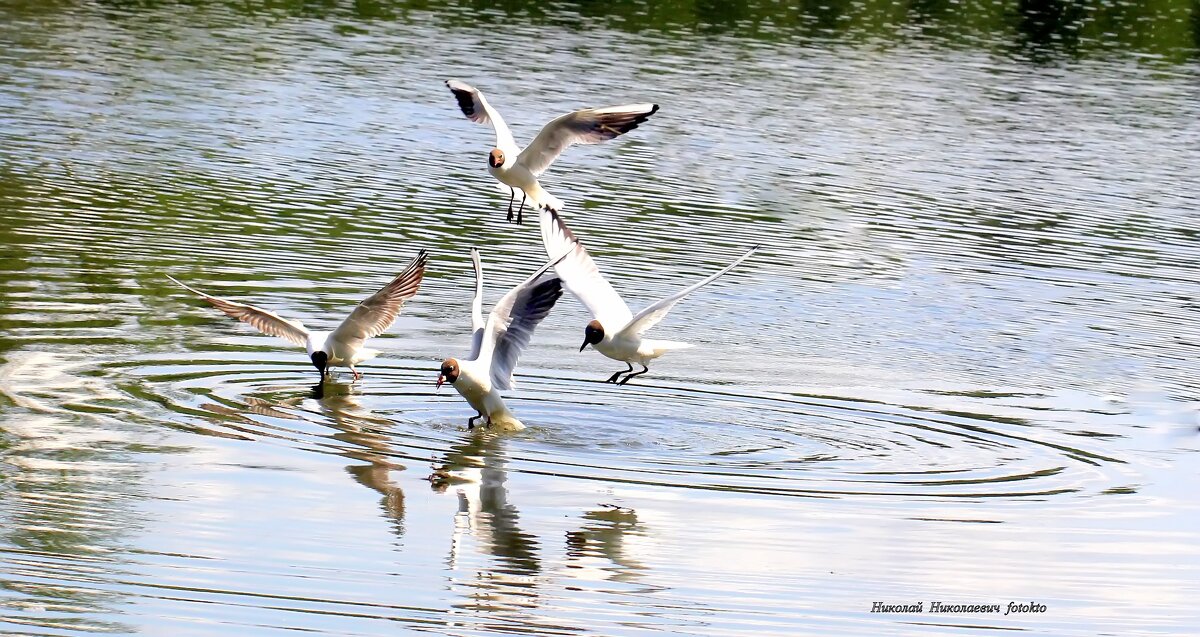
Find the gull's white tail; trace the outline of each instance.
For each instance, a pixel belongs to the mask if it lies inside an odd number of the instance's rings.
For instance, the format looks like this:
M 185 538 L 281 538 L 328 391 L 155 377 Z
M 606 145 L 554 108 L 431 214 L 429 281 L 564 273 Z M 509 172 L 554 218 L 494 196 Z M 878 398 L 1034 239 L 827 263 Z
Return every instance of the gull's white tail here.
M 654 358 L 661 356 L 669 351 L 690 348 L 695 346 L 690 343 L 671 341 L 643 339 L 639 348 L 639 353 L 648 352 Z
M 540 185 L 535 182 L 531 188 L 526 189 L 529 198 L 534 204 L 536 208 L 545 208 L 556 212 L 561 211 L 564 206 L 562 201 L 545 191 Z

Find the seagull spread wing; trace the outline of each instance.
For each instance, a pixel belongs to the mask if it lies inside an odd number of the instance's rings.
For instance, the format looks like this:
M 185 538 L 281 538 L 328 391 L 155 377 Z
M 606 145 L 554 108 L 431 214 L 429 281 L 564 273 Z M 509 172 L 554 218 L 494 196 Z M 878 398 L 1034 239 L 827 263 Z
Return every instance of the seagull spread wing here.
M 422 281 L 427 260 L 427 251 L 421 250 L 405 269 L 390 282 L 370 297 L 362 301 L 342 323 L 330 334 L 330 338 L 337 342 L 361 346 L 366 339 L 377 336 L 382 333 L 392 325 L 399 314 L 405 301 L 413 297 L 417 292 Z
M 287 320 L 270 311 L 244 304 L 215 297 L 190 287 L 167 275 L 168 279 L 187 290 L 199 296 L 224 313 L 229 316 L 251 325 L 266 335 L 281 337 L 297 345 L 305 346 L 308 334 L 308 330 L 298 321 Z
M 728 266 L 700 281 L 648 307 L 635 316 L 617 335 L 618 339 L 622 336 L 632 336 L 639 337 L 663 319 L 677 302 L 696 290 L 723 275 L 752 255 L 759 247 L 755 246 Z
M 498 112 L 490 106 L 481 92 L 467 84 L 457 80 L 451 79 L 445 82 L 456 98 L 459 106 L 468 119 L 476 123 L 493 125 L 497 138 L 496 146 L 507 154 L 517 154 L 517 147 L 510 131 L 505 122 Z
M 626 325 L 633 316 L 627 304 L 601 274 L 587 251 L 565 224 L 558 213 L 547 211 L 541 213 L 540 222 L 544 246 L 548 256 L 566 255 L 554 268 L 565 286 L 591 313 L 608 330 L 617 331 Z
M 536 176 L 542 174 L 565 149 L 573 144 L 593 144 L 613 138 L 632 130 L 658 110 L 658 104 L 632 104 L 607 108 L 579 110 L 559 117 L 547 124 L 528 147 L 521 152 L 517 161 Z
M 491 381 L 495 388 L 503 390 L 511 389 L 513 385 L 512 375 L 521 351 L 527 346 L 537 325 L 546 317 L 562 294 L 562 282 L 558 275 L 546 272 L 558 261 L 550 261 L 526 280 L 505 294 L 491 311 L 485 331 L 478 360 L 488 361 Z
M 471 360 L 477 359 L 482 345 L 484 331 L 486 326 L 482 313 L 483 279 L 482 266 L 478 249 L 472 248 L 471 253 L 476 283 L 474 296 L 472 302 L 472 339 Z

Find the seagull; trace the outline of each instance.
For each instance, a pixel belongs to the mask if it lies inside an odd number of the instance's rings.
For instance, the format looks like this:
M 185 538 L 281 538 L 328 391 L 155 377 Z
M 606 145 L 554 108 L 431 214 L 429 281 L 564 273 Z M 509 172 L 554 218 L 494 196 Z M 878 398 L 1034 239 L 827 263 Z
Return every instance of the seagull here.
M 691 293 L 726 273 L 752 255 L 760 246 L 755 246 L 728 266 L 700 281 L 647 307 L 635 316 L 621 297 L 602 276 L 593 260 L 555 211 L 542 212 L 541 225 L 544 247 L 548 253 L 568 252 L 555 267 L 565 286 L 594 316 L 586 327 L 581 352 L 589 345 L 607 357 L 627 364 L 628 369 L 614 373 L 605 382 L 623 385 L 633 378 L 649 372 L 647 363 L 672 350 L 687 348 L 692 344 L 673 341 L 644 339 L 643 335 L 664 318 L 675 304 Z M 641 371 L 633 372 L 634 362 L 642 367 Z
M 490 106 L 480 91 L 458 80 L 446 80 L 446 86 L 453 92 L 463 113 L 473 122 L 483 124 L 491 123 L 496 133 L 496 147 L 489 152 L 488 170 L 510 193 L 507 220 L 513 221 L 512 205 L 518 190 L 522 193 L 521 203 L 517 210 L 516 222 L 521 223 L 524 204 L 528 196 L 537 207 L 556 211 L 561 210 L 564 204 L 541 188 L 538 178 L 566 148 L 573 144 L 593 144 L 614 138 L 635 128 L 646 120 L 660 108 L 657 104 L 644 103 L 575 111 L 561 116 L 546 124 L 534 140 L 523 150 L 518 148 L 511 133 L 500 114 Z
M 439 389 L 445 381 L 451 383 L 478 414 L 468 420 L 468 428 L 473 428 L 476 420 L 484 419 L 489 426 L 515 431 L 526 428 L 504 404 L 500 391 L 513 388 L 513 371 L 520 353 L 528 344 L 536 327 L 549 313 L 562 294 L 562 280 L 556 275 L 548 272 L 558 261 L 549 261 L 523 282 L 512 289 L 497 302 L 485 323 L 482 314 L 482 268 L 478 251 L 472 247 L 471 253 L 476 279 L 476 287 L 472 305 L 472 350 L 469 359 L 448 358 L 442 362 L 436 385 Z
M 171 281 L 202 298 L 227 315 L 251 325 L 264 334 L 281 337 L 297 345 L 305 346 L 311 361 L 324 378 L 330 368 L 337 366 L 347 366 L 358 381 L 363 375 L 353 367 L 374 357 L 380 352 L 362 347 L 365 341 L 382 333 L 392 325 L 405 302 L 416 294 L 422 280 L 427 260 L 427 251 L 421 250 L 408 266 L 388 284 L 359 304 L 347 318 L 332 332 L 310 331 L 299 321 L 285 319 L 268 310 L 212 296 L 188 286 L 168 275 Z

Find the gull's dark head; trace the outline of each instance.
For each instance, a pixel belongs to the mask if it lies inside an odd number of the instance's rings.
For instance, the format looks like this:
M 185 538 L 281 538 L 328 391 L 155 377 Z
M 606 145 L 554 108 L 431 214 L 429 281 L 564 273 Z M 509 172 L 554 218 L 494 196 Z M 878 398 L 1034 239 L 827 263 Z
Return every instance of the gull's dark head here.
M 311 359 L 313 364 L 323 376 L 326 372 L 328 365 L 328 353 L 321 351 L 312 352 Z
M 585 338 L 583 343 L 580 348 L 581 353 L 589 344 L 595 345 L 604 339 L 604 328 L 598 320 L 591 320 L 585 328 Z
M 440 373 L 436 385 L 439 389 L 444 382 L 448 382 L 453 385 L 460 375 L 460 370 L 458 360 L 451 358 L 443 361 L 440 369 Z
M 496 168 L 501 167 L 505 161 L 505 154 L 499 148 L 495 148 L 490 151 L 488 163 L 490 167 Z

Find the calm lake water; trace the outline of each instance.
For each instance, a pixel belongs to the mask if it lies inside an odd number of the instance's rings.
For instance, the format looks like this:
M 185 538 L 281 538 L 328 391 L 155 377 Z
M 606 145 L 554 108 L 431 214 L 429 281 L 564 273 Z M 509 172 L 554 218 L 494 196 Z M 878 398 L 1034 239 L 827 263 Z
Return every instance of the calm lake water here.
M 981 3 L 675 4 L 276 2 L 0 2 L 0 633 L 18 635 L 536 634 L 679 635 L 1195 634 L 1200 586 L 1200 387 L 1200 73 L 1193 3 Z M 531 428 L 510 436 L 465 429 L 470 410 L 453 390 L 434 391 L 439 360 L 469 351 L 470 246 L 483 249 L 489 305 L 543 260 L 537 224 L 509 225 L 484 163 L 493 134 L 463 118 L 442 82 L 450 76 L 478 85 L 526 142 L 548 118 L 580 106 L 657 101 L 663 110 L 626 138 L 567 152 L 544 178 L 603 270 L 637 309 L 762 243 L 758 256 L 678 306 L 655 334 L 694 343 L 624 388 L 600 383 L 622 365 L 578 348 L 588 315 L 567 296 L 538 330 L 508 403 Z M 433 255 L 425 282 L 353 387 L 346 375 L 317 395 L 315 372 L 300 351 L 219 315 L 163 275 L 327 329 L 423 248 Z M 931 604 L 1045 604 L 1043 613 L 928 613 Z M 872 614 L 874 603 L 923 603 L 925 613 Z

